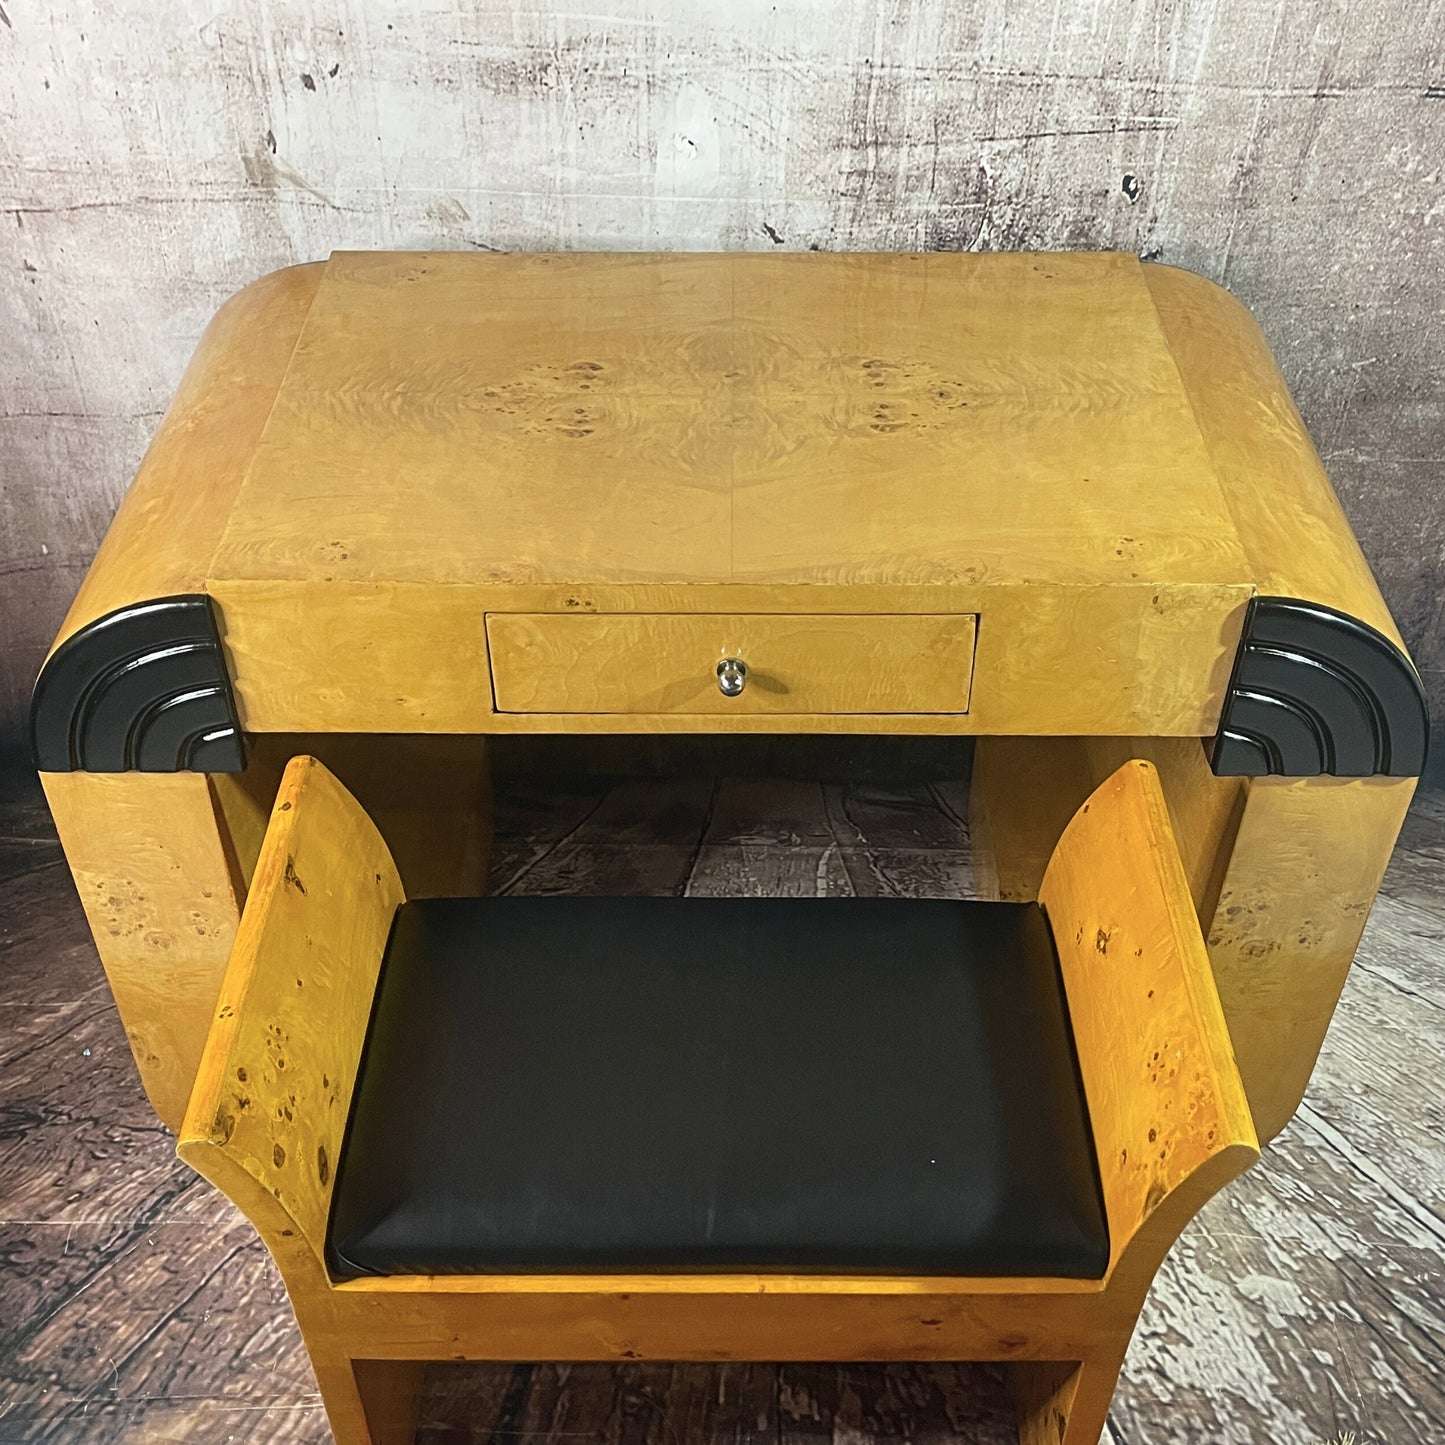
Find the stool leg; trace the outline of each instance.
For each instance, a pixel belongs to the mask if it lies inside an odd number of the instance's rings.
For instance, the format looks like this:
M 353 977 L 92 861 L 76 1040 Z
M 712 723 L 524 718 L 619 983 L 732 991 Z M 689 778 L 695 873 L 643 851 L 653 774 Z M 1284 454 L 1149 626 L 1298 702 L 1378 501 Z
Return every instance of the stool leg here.
M 336 1445 L 412 1445 L 425 1364 L 418 1361 L 390 1361 L 340 1358 L 332 1360 L 312 1359 L 316 1377 Z
M 1076 1362 L 1026 1362 L 1010 1366 L 1010 1381 L 1017 1413 L 1020 1445 L 1098 1445 L 1104 1429 L 1123 1357 L 1105 1357 Z

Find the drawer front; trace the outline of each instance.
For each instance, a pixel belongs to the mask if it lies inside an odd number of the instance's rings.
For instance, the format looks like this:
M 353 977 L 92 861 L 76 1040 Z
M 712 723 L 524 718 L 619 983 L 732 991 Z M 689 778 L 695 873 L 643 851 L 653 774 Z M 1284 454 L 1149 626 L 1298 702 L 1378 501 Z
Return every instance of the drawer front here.
M 964 713 L 968 711 L 976 625 L 975 615 L 900 615 L 529 614 L 491 613 L 486 622 L 496 709 L 506 713 L 688 714 L 704 715 Z M 746 665 L 742 690 L 729 697 L 719 685 L 718 664 L 731 657 Z

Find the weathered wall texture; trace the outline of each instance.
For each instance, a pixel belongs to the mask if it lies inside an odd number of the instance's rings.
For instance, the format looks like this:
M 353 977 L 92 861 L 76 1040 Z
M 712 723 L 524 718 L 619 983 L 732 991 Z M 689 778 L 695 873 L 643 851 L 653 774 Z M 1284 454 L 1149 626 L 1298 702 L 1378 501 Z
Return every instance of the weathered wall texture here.
M 0 0 L 0 709 L 12 741 L 35 669 L 207 319 L 227 295 L 260 273 L 340 247 L 649 248 L 1125 248 L 1197 270 L 1233 288 L 1260 316 L 1430 687 L 1438 716 L 1445 716 L 1445 401 L 1445 17 L 1435 0 L 1054 0 L 714 0 L 538 0 L 529 5 L 293 0 L 223 6 L 176 0 Z

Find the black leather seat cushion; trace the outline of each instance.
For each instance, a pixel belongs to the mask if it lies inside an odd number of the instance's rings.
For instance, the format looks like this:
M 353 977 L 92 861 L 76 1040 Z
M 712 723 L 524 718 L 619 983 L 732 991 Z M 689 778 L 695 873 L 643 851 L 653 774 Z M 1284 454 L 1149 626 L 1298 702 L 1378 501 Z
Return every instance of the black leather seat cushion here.
M 1099 1184 L 1051 935 L 1037 906 L 943 901 L 532 897 L 410 901 L 399 911 L 384 965 L 336 1184 L 329 1244 L 335 1274 L 534 1271 L 764 1270 L 1102 1277 L 1109 1252 Z

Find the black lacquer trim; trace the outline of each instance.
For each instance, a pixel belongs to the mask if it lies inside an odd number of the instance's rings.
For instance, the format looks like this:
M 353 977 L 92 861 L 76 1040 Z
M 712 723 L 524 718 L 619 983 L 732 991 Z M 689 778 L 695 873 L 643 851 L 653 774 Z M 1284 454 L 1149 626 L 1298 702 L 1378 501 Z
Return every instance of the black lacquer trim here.
M 35 686 L 30 715 L 32 754 L 40 771 L 240 772 L 244 765 L 243 742 L 211 598 L 203 594 L 186 594 L 134 604 L 106 614 L 68 637 L 47 661 Z
M 1418 776 L 1423 770 L 1428 740 L 1428 714 L 1418 674 L 1394 642 L 1358 619 L 1324 605 L 1279 597 L 1257 597 L 1251 601 L 1213 752 L 1213 771 L 1220 776 Z

